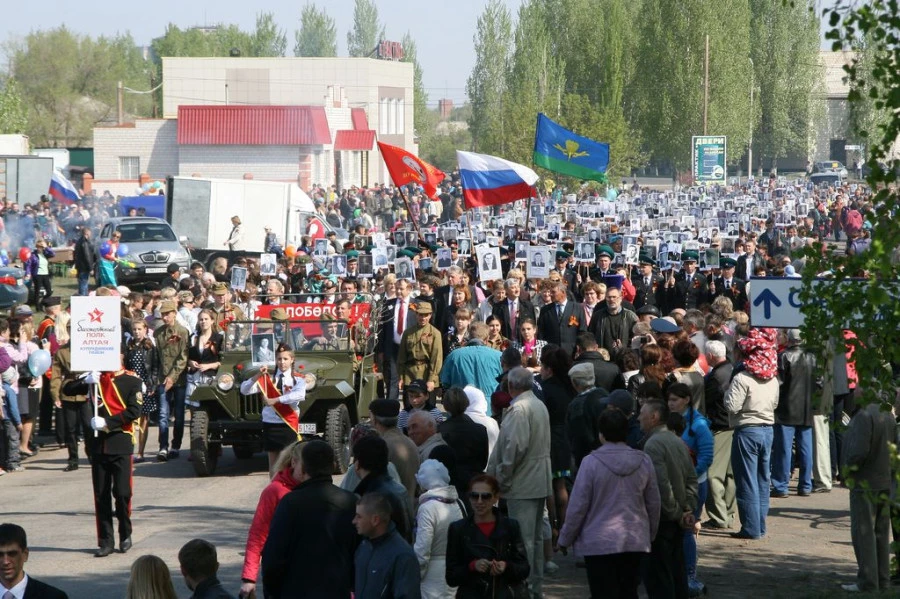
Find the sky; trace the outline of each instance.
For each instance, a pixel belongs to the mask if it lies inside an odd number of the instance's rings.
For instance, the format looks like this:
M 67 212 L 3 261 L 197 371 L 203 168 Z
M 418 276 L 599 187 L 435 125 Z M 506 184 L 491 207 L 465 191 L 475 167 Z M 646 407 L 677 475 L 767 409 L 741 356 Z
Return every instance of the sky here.
M 54 28 L 64 24 L 73 31 L 94 36 L 130 32 L 138 45 L 149 45 L 152 39 L 161 35 L 169 22 L 184 28 L 200 25 L 235 24 L 248 31 L 254 29 L 257 12 L 271 12 L 288 37 L 288 53 L 292 54 L 294 32 L 299 26 L 300 9 L 306 0 L 264 0 L 257 2 L 242 0 L 156 0 L 146 3 L 117 0 L 93 0 L 83 3 L 72 0 L 44 0 L 40 2 L 17 2 L 15 10 L 5 11 L 0 30 L 0 43 L 20 38 L 33 30 Z M 477 20 L 486 5 L 485 0 L 457 0 L 450 2 L 431 0 L 376 0 L 381 21 L 386 25 L 386 39 L 400 41 L 404 33 L 410 31 L 417 44 L 418 53 L 430 106 L 435 107 L 439 98 L 450 98 L 458 107 L 466 101 L 465 84 L 475 60 L 473 41 Z M 325 6 L 328 13 L 337 22 L 338 55 L 346 55 L 346 36 L 352 22 L 354 0 L 318 0 L 318 7 Z M 504 0 L 514 16 L 522 0 Z M 1 0 L 8 4 L 14 0 Z

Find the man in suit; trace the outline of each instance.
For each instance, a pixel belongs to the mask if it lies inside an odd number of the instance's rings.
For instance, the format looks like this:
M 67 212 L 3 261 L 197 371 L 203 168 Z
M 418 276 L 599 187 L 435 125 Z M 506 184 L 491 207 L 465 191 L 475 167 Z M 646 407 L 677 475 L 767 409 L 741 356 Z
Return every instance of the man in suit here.
M 756 250 L 756 241 L 752 240 L 747 240 L 745 244 L 746 253 L 738 258 L 736 268 L 736 276 L 745 281 L 749 281 L 750 277 L 754 276 L 757 269 L 766 267 L 766 263 L 764 258 L 761 253 Z
M 397 298 L 386 301 L 382 311 L 378 344 L 378 362 L 381 366 L 384 377 L 385 395 L 389 400 L 399 400 L 399 377 L 397 364 L 400 342 L 405 331 L 416 324 L 416 312 L 410 309 L 410 299 L 411 285 L 409 281 L 401 279 L 396 282 Z
M 538 332 L 537 336 L 548 343 L 558 345 L 570 354 L 574 353 L 578 333 L 586 330 L 585 314 L 582 305 L 568 299 L 566 282 L 560 281 L 553 286 L 551 292 L 552 302 L 542 307 L 537 324 Z
M 24 565 L 28 561 L 29 553 L 26 532 L 21 526 L 10 523 L 2 523 L 0 527 L 0 597 L 7 597 L 29 599 L 68 599 L 66 593 L 54 587 L 28 576 L 24 571 Z
M 687 251 L 682 254 L 682 270 L 672 279 L 667 282 L 667 288 L 669 303 L 667 312 L 674 308 L 689 309 L 696 309 L 709 301 L 708 284 L 706 277 L 697 270 L 698 253 L 694 251 Z
M 520 297 L 521 291 L 518 279 L 507 279 L 505 282 L 506 300 L 494 304 L 493 313 L 501 322 L 501 335 L 513 341 L 519 341 L 518 324 L 522 318 L 535 318 L 535 309 L 531 302 Z
M 731 299 L 734 310 L 745 310 L 749 301 L 746 290 L 746 281 L 739 278 L 735 277 L 735 269 L 738 262 L 731 258 L 725 257 L 720 260 L 721 272 L 721 276 L 717 278 L 711 283 L 710 290 L 711 300 L 723 295 Z
M 641 254 L 639 260 L 639 265 L 638 269 L 632 276 L 632 282 L 635 288 L 636 293 L 633 301 L 634 308 L 637 310 L 646 305 L 660 306 L 664 303 L 663 292 L 664 294 L 665 279 L 660 274 L 653 272 L 656 265 L 656 260 L 646 254 Z
M 492 271 L 498 268 L 497 260 L 494 254 L 489 252 L 484 255 L 481 268 L 482 272 Z

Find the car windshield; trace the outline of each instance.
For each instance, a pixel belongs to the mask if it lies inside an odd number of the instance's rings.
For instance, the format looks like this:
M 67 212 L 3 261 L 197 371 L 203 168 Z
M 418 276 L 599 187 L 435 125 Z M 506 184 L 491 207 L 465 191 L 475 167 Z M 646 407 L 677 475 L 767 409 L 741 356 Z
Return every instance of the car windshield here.
M 121 233 L 121 242 L 126 243 L 159 241 L 176 241 L 177 239 L 171 227 L 166 223 L 124 223 L 117 226 L 117 231 Z
M 316 319 L 297 321 L 278 321 L 232 322 L 228 324 L 223 345 L 224 351 L 252 351 L 257 354 L 273 351 L 282 343 L 295 350 L 330 350 L 339 351 L 349 349 L 350 328 L 346 321 Z

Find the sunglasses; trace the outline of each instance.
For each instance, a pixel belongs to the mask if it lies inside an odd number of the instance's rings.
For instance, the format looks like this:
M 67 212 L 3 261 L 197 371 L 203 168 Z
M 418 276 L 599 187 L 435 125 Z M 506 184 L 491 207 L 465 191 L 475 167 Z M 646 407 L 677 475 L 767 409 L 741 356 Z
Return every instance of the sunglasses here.
M 469 492 L 468 496 L 469 496 L 470 500 L 475 501 L 488 501 L 493 499 L 494 495 L 491 493 L 487 493 Z

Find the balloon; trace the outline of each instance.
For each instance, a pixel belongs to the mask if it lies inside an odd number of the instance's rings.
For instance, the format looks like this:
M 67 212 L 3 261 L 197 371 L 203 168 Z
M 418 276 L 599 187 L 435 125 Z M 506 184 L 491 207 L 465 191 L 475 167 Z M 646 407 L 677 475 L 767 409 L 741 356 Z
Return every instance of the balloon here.
M 110 253 L 111 249 L 111 245 L 108 241 L 104 241 L 101 245 L 100 248 L 100 252 L 102 256 L 106 256 Z
M 295 256 L 297 252 L 297 251 L 294 245 L 290 244 L 288 244 L 284 249 L 284 253 L 287 257 L 291 258 Z
M 129 251 L 129 247 L 125 244 L 120 244 L 117 251 L 117 256 L 123 258 L 128 255 Z
M 26 247 L 22 247 L 19 251 L 18 255 L 20 259 L 23 263 L 29 260 L 31 256 L 31 250 Z
M 51 366 L 51 355 L 47 350 L 39 349 L 30 354 L 28 358 L 28 366 L 31 373 L 35 378 L 41 376 L 49 370 Z
M 162 183 L 159 181 L 154 181 L 152 184 L 152 188 L 157 190 L 162 188 Z

